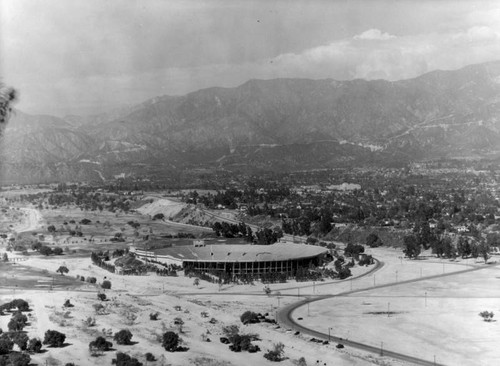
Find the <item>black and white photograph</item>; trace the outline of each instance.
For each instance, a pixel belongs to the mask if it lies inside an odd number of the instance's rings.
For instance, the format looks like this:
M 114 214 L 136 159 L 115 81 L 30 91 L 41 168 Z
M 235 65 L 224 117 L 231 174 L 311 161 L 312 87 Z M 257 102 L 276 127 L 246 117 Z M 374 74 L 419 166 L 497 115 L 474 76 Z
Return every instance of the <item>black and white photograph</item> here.
M 489 0 L 1 0 L 0 5 L 0 366 L 491 366 L 500 365 L 500 104 L 500 1 Z

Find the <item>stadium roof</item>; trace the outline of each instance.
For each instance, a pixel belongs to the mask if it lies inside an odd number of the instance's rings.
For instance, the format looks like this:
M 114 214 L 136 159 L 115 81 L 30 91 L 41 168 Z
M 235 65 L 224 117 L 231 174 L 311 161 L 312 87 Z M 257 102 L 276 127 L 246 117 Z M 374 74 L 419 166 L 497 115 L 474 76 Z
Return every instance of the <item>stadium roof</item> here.
M 236 262 L 277 261 L 283 261 L 293 259 L 311 258 L 328 252 L 328 249 L 321 247 L 302 244 L 284 243 L 277 243 L 270 245 L 208 245 L 203 247 L 185 246 L 174 247 L 158 249 L 153 251 L 156 255 L 167 255 L 182 260 L 193 261 Z

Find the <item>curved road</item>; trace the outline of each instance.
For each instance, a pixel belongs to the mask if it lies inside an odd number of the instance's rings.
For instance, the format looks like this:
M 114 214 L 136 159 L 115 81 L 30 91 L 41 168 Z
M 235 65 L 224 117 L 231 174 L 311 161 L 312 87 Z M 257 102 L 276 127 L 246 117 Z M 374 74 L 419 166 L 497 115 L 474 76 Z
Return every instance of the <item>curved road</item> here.
M 388 356 L 400 360 L 418 365 L 433 366 L 438 365 L 442 365 L 431 361 L 384 349 L 370 345 L 345 339 L 320 332 L 316 330 L 308 328 L 297 323 L 292 317 L 293 312 L 298 308 L 313 302 L 319 301 L 330 298 L 345 296 L 356 293 L 394 286 L 450 276 L 485 269 L 485 267 L 477 267 L 455 272 L 429 276 L 410 280 L 390 283 L 349 291 L 333 295 L 325 295 L 306 299 L 281 308 L 277 313 L 277 319 L 278 323 L 303 333 L 311 335 L 315 337 L 333 341 L 356 348 L 383 356 Z

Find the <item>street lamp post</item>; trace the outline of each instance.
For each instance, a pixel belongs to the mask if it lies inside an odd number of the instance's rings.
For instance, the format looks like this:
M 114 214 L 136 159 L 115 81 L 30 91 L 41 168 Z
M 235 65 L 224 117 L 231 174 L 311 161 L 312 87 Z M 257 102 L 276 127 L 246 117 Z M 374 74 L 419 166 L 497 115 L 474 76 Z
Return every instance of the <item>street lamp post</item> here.
M 331 339 L 331 335 L 330 330 L 334 328 L 330 327 L 328 329 L 328 341 L 332 340 Z
M 395 271 L 396 277 L 396 284 L 398 281 L 398 271 L 397 270 Z
M 390 317 L 390 302 L 388 302 L 388 309 L 387 314 L 388 312 L 388 317 Z

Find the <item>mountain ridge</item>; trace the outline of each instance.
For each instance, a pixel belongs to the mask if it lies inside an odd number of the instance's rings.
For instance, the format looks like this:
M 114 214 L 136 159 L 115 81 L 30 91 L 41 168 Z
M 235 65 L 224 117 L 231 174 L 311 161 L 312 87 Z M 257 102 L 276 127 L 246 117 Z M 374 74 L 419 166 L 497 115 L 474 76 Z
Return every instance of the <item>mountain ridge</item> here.
M 13 117 L 5 132 L 4 147 L 0 157 L 2 161 L 2 182 L 22 182 L 108 179 L 120 173 L 136 176 L 159 171 L 163 173 L 202 168 L 231 170 L 235 172 L 256 169 L 285 171 L 324 168 L 351 165 L 378 165 L 405 164 L 415 160 L 478 154 L 487 155 L 500 150 L 500 61 L 467 66 L 453 71 L 436 70 L 412 79 L 395 81 L 355 79 L 347 81 L 282 78 L 269 80 L 250 80 L 234 88 L 212 87 L 189 93 L 183 96 L 160 96 L 108 114 L 89 117 L 70 116 L 65 119 L 49 116 L 30 116 L 21 112 Z

